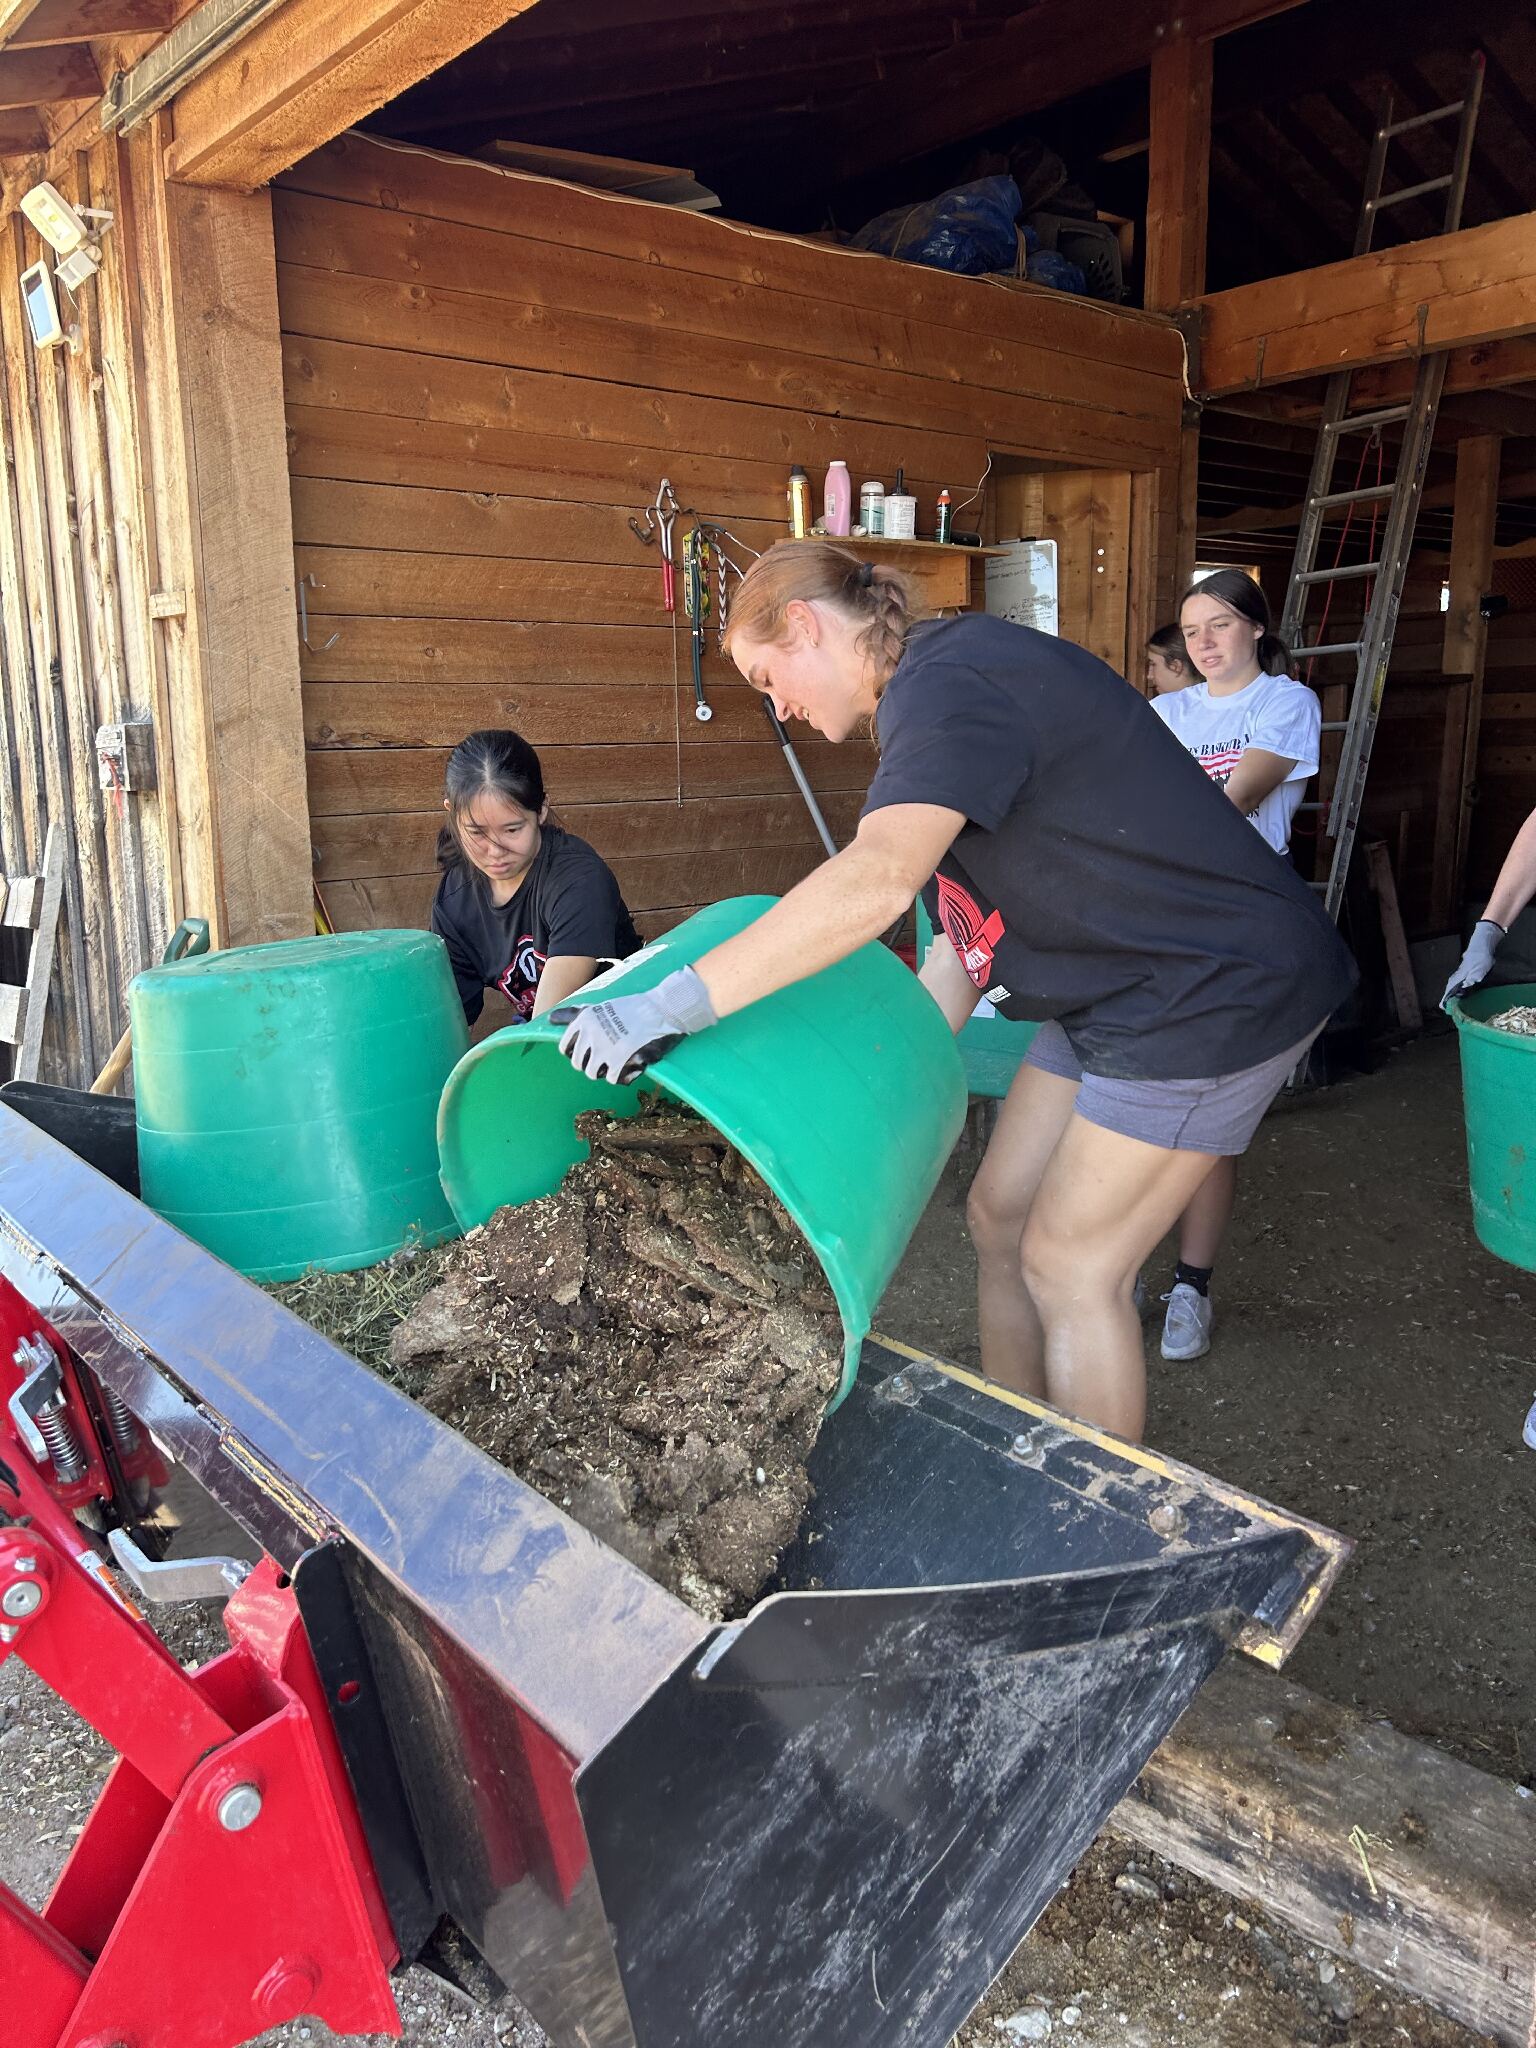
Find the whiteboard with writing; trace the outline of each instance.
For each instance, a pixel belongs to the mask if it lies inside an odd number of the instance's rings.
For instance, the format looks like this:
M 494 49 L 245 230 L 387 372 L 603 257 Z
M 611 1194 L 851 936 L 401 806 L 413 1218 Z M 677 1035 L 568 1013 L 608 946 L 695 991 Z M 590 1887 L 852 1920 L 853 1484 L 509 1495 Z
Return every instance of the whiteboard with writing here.
M 1050 540 L 1021 540 L 1008 545 L 1005 552 L 985 558 L 985 607 L 988 614 L 1054 635 L 1059 632 L 1058 595 L 1058 543 Z

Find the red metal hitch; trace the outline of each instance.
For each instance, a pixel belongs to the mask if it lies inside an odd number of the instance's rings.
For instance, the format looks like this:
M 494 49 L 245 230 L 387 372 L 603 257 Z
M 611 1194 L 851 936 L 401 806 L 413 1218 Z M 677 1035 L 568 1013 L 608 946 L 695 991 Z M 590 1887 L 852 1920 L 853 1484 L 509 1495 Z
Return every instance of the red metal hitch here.
M 117 1591 L 67 1509 L 85 1482 L 40 1463 L 8 1406 L 0 1419 L 0 1660 L 17 1655 L 116 1749 L 119 1757 L 41 1913 L 0 1884 L 0 1984 L 5 1985 L 7 2048 L 231 2048 L 278 2022 L 313 2014 L 338 2032 L 400 2032 L 388 1976 L 398 1954 L 294 1595 L 270 1558 L 258 1565 L 224 1611 L 230 1651 L 189 1674 Z M 22 1372 L 33 1373 L 46 1346 L 66 1369 L 57 1391 L 88 1472 L 100 1454 L 66 1347 L 14 1290 L 0 1280 L 0 1333 L 6 1362 L 25 1336 Z

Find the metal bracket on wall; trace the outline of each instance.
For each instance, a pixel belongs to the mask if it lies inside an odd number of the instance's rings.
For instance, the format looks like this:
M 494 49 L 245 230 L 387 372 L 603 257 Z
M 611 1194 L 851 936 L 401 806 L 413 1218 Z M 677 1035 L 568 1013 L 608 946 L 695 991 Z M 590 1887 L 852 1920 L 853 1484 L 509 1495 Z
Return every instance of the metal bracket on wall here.
M 154 49 L 128 71 L 114 73 L 99 107 L 99 118 L 102 131 L 128 133 L 171 100 L 181 90 L 267 16 L 283 4 L 285 0 L 201 0 Z
M 311 652 L 318 653 L 327 651 L 340 637 L 339 631 L 333 632 L 319 648 L 315 647 L 309 637 L 309 629 L 306 594 L 306 587 L 318 587 L 312 573 L 307 573 L 298 579 L 298 602 L 301 640 L 304 647 Z

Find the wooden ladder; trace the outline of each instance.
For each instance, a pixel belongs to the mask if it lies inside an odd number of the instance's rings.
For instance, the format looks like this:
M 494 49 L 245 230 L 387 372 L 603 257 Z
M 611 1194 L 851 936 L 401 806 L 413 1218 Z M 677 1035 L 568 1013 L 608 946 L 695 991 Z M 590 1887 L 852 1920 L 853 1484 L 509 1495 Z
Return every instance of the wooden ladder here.
M 20 982 L 0 980 L 0 1043 L 12 1047 L 10 1079 L 34 1081 L 38 1078 L 47 998 L 53 967 L 63 891 L 64 836 L 55 825 L 48 826 L 41 874 L 16 877 L 0 876 L 0 932 L 24 935 L 26 970 Z
M 1329 914 L 1337 921 L 1345 892 L 1445 373 L 1446 355 L 1441 351 L 1421 354 L 1411 397 L 1405 404 L 1351 411 L 1352 371 L 1341 371 L 1329 379 L 1280 631 L 1295 659 L 1354 656 L 1354 675 L 1345 718 L 1325 722 L 1323 730 L 1344 735 L 1330 798 L 1304 803 L 1301 809 L 1326 812 L 1326 836 L 1334 842 L 1327 879 L 1318 881 Z M 1443 233 L 1459 228 L 1486 64 L 1480 53 L 1474 57 L 1462 99 L 1394 123 L 1390 98 L 1384 106 L 1373 139 L 1354 252 L 1358 256 L 1370 250 L 1378 216 L 1393 205 L 1443 189 L 1446 195 Z M 1451 166 L 1443 175 L 1390 191 L 1382 190 L 1389 147 L 1396 136 L 1452 120 L 1458 124 Z M 1367 486 L 1334 489 L 1334 469 L 1340 442 L 1347 436 L 1365 435 L 1380 450 L 1383 428 L 1398 424 L 1404 428 L 1393 476 Z M 1331 566 L 1316 566 L 1327 516 L 1368 504 L 1386 507 L 1380 546 L 1367 560 L 1344 562 L 1342 538 L 1338 558 Z M 1308 641 L 1307 612 L 1312 597 L 1357 579 L 1370 579 L 1370 592 L 1357 638 L 1329 640 L 1316 628 Z

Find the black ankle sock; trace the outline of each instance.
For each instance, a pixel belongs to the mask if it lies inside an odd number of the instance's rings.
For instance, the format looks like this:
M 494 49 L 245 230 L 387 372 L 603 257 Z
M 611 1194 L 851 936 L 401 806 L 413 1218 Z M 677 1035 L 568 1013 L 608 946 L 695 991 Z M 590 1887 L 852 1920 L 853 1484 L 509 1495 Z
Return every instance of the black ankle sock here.
M 1174 1285 L 1185 1284 L 1192 1286 L 1202 1297 L 1207 1296 L 1212 1275 L 1214 1268 L 1192 1266 L 1180 1261 L 1175 1266 Z

